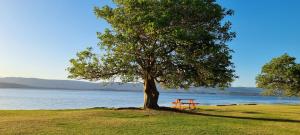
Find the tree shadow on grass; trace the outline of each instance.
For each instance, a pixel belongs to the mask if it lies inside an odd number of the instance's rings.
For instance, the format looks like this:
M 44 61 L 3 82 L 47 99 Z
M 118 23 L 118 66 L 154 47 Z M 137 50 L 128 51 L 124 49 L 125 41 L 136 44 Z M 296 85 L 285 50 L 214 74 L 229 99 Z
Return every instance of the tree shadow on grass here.
M 247 112 L 243 112 L 241 113 L 250 114 L 263 114 L 265 113 L 258 112 L 246 111 Z
M 263 121 L 280 122 L 287 122 L 296 123 L 300 123 L 300 120 L 283 119 L 271 118 L 257 118 L 251 117 L 235 116 L 221 115 L 213 114 L 209 114 L 201 112 L 196 111 L 198 112 L 184 110 L 180 110 L 172 108 L 166 107 L 161 107 L 160 110 L 165 111 L 169 111 L 174 112 L 187 114 L 194 115 L 207 116 L 223 118 L 241 119 L 248 120 L 256 120 Z M 256 112 L 255 113 L 251 112 L 247 112 L 250 113 L 255 114 Z

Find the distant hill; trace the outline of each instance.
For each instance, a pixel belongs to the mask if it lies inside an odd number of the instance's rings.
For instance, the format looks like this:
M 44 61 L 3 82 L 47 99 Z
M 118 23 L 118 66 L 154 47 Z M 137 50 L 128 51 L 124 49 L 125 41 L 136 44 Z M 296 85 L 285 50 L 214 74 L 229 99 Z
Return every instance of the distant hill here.
M 32 88 L 30 86 L 18 84 L 12 83 L 6 83 L 0 82 L 0 88 Z
M 103 90 L 126 91 L 142 91 L 143 87 L 143 83 L 127 83 L 123 84 L 115 82 L 113 83 L 96 83 L 83 81 L 67 80 L 50 80 L 46 79 L 28 78 L 11 77 L 7 77 L 5 78 L 0 78 L 0 88 L 29 88 L 50 89 L 54 89 L 77 90 Z M 259 95 L 262 91 L 261 89 L 249 87 L 234 87 L 228 88 L 224 90 L 221 90 L 217 88 L 198 88 L 200 87 L 191 88 L 188 90 L 179 89 L 179 90 L 175 89 L 165 90 L 158 85 L 157 88 L 162 92 L 176 92 L 195 93 L 218 94 L 242 95 L 252 96 L 253 95 Z
M 4 78 L 0 78 L 0 83 L 10 84 L 9 86 L 7 85 L 4 87 L 0 86 L 0 88 L 9 88 L 10 85 L 12 89 L 13 88 L 22 88 L 23 85 L 24 87 L 25 88 L 35 88 L 54 89 L 63 89 L 82 90 L 141 90 L 143 86 L 141 84 L 125 83 L 127 84 L 115 83 L 98 83 L 82 81 L 70 80 L 49 80 L 47 79 L 29 78 L 11 77 L 8 77 Z

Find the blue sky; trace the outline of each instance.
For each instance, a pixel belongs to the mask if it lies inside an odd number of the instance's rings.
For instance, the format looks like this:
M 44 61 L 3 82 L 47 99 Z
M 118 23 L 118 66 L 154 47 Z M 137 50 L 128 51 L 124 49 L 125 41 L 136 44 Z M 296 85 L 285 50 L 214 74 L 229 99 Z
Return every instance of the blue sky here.
M 22 77 L 32 77 L 52 79 L 67 79 L 67 72 L 64 70 L 67 68 L 69 59 L 73 58 L 77 52 L 89 46 L 95 46 L 99 40 L 96 37 L 96 32 L 102 30 L 109 25 L 102 20 L 97 20 L 93 13 L 93 6 L 113 5 L 110 0 L 10 0 L 0 0 L 0 76 L 5 77 L 9 76 Z M 233 31 L 237 32 L 237 38 L 228 44 L 235 52 L 233 55 L 233 61 L 236 67 L 236 72 L 239 77 L 233 84 L 233 86 L 255 86 L 255 76 L 259 73 L 262 66 L 272 58 L 280 55 L 286 53 L 300 59 L 300 13 L 300 0 L 253 0 L 249 1 L 239 0 L 218 0 L 225 7 L 235 10 L 235 16 L 227 18 L 233 23 Z

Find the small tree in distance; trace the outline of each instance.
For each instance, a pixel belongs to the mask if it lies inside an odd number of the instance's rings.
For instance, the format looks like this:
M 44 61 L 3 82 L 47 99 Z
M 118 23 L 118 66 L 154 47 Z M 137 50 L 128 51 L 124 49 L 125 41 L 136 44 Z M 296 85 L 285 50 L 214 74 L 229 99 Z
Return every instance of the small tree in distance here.
M 263 88 L 265 90 L 263 94 L 265 95 L 286 96 L 300 96 L 300 65 L 295 62 L 296 58 L 292 57 L 287 54 L 285 54 L 279 57 L 275 58 L 274 58 L 268 63 L 262 67 L 262 69 L 261 73 L 257 76 L 256 81 L 257 85 L 259 88 Z
M 68 69 L 70 74 L 70 78 L 94 80 L 103 80 L 118 77 L 124 82 L 137 81 L 142 79 L 144 83 L 144 108 L 156 109 L 159 108 L 158 103 L 159 93 L 156 87 L 156 82 L 167 88 L 189 88 L 190 86 L 219 87 L 228 87 L 235 78 L 233 64 L 231 61 L 231 51 L 226 44 L 235 37 L 235 33 L 230 31 L 231 23 L 222 21 L 224 17 L 232 15 L 234 11 L 223 8 L 213 0 L 113 0 L 117 7 L 113 8 L 106 6 L 101 8 L 95 7 L 95 13 L 97 17 L 105 20 L 111 25 L 111 29 L 107 29 L 102 33 L 97 33 L 100 40 L 99 46 L 101 50 L 101 55 L 96 55 L 90 48 L 77 54 L 77 58 L 70 60 L 71 65 Z

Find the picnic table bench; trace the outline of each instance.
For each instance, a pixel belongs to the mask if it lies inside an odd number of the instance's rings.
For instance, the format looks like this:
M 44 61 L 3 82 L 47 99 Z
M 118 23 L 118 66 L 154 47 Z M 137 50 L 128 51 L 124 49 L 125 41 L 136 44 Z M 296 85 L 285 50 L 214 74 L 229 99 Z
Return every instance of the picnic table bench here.
M 200 104 L 198 103 L 197 102 L 196 104 L 195 99 L 176 99 L 175 102 L 172 102 L 173 105 L 172 108 L 175 108 L 180 110 L 189 109 L 189 110 L 196 109 L 196 105 Z M 186 102 L 181 102 L 184 101 Z

